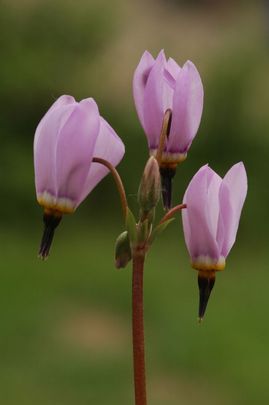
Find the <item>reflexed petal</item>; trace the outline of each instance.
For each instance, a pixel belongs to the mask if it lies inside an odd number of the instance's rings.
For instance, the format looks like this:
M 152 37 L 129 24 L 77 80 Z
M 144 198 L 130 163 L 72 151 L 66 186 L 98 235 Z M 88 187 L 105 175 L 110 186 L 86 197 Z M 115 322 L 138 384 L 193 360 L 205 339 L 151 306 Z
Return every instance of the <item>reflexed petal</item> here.
M 165 112 L 168 108 L 172 110 L 173 100 L 174 90 L 176 82 L 176 79 L 181 69 L 177 64 L 172 58 L 169 58 L 165 65 L 165 68 L 163 74 L 163 79 L 164 83 L 163 90 L 163 111 Z
M 148 138 L 149 148 L 154 149 L 158 147 L 159 140 L 165 108 L 163 100 L 164 94 L 164 79 L 163 75 L 166 62 L 165 56 L 163 51 L 161 51 L 158 56 L 153 67 L 149 75 L 145 90 L 144 97 L 144 127 L 146 134 Z
M 208 199 L 207 208 L 208 214 L 210 221 L 210 227 L 212 234 L 216 240 L 219 218 L 220 211 L 219 198 L 219 192 L 222 181 L 222 178 L 215 172 L 210 168 L 208 167 L 209 171 L 208 172 L 208 192 L 207 190 L 208 195 Z
M 142 126 L 144 127 L 144 115 L 143 111 L 144 101 L 144 95 L 145 89 L 150 72 L 155 60 L 149 52 L 145 51 L 135 71 L 133 81 L 133 92 L 135 104 L 138 116 Z
M 187 208 L 181 212 L 182 214 L 184 233 L 186 243 L 189 253 L 193 260 L 200 256 L 208 256 L 214 259 L 219 259 L 219 252 L 215 237 L 214 230 L 216 227 L 212 222 L 216 215 L 210 215 L 208 210 L 209 200 L 208 188 L 213 178 L 216 174 L 206 165 L 201 168 L 195 175 L 191 181 L 185 193 L 183 202 L 187 204 Z M 217 187 L 217 182 L 214 178 L 214 185 L 212 185 L 212 190 Z
M 180 74 L 181 68 L 174 59 L 170 57 L 167 62 L 166 69 L 173 78 L 174 80 L 174 82 L 175 84 L 177 79 L 179 72 Z
M 229 234 L 230 223 L 230 219 L 232 214 L 232 211 L 230 201 L 230 195 L 228 187 L 222 182 L 220 189 L 219 196 L 220 211 L 219 218 L 217 233 L 217 240 L 220 252 L 226 257 L 228 255 L 223 252 L 227 250 L 226 249 L 225 246 L 227 238 L 227 234 Z
M 99 130 L 100 123 L 100 119 L 97 105 L 93 99 L 85 99 L 75 105 L 75 107 L 65 124 L 61 129 L 58 138 L 56 148 L 56 169 L 57 197 L 67 197 L 76 203 L 80 200 L 84 184 L 86 180 L 93 155 L 95 145 Z
M 164 71 L 164 78 L 166 82 L 167 82 L 170 87 L 172 91 L 174 91 L 176 86 L 176 80 L 170 72 L 166 69 Z
M 203 106 L 203 87 L 200 76 L 196 68 L 192 62 L 187 61 L 178 75 L 174 95 L 173 101 L 171 130 L 167 149 L 171 152 L 186 152 L 190 145 L 198 130 L 201 118 Z
M 176 87 L 176 82 L 179 72 L 180 74 L 181 68 L 172 58 L 169 58 L 167 62 L 166 67 L 164 71 L 164 78 L 169 85 L 173 93 Z
M 46 126 L 46 122 L 51 113 L 54 109 L 62 107 L 73 104 L 76 104 L 75 98 L 69 95 L 62 95 L 55 101 L 43 117 L 39 123 L 38 127 L 37 128 L 34 140 L 34 147 L 39 137 L 40 129 L 45 123 Z
M 73 104 L 77 103 L 73 96 L 67 95 L 62 95 L 55 101 L 47 112 L 45 116 L 51 111 L 55 108 L 62 107 L 66 105 Z
M 117 166 L 121 160 L 125 152 L 125 148 L 122 141 L 115 132 L 109 124 L 100 116 L 100 128 L 94 151 L 94 157 L 98 157 L 106 160 L 112 164 L 113 166 Z M 86 181 L 84 185 L 83 192 L 81 195 L 80 202 L 84 199 L 90 192 L 110 171 L 103 165 L 98 163 L 92 163 L 90 167 Z
M 227 173 L 224 178 L 220 190 L 220 210 L 222 219 L 224 226 L 224 239 L 222 249 L 222 253 L 226 258 L 235 241 L 242 208 L 247 194 L 247 178 L 245 168 L 242 162 L 240 162 L 232 167 Z
M 64 99 L 65 96 L 57 100 L 41 120 L 36 130 L 34 141 L 34 155 L 35 177 L 36 193 L 41 193 L 47 191 L 56 196 L 57 192 L 56 175 L 56 145 L 59 133 L 72 113 L 77 103 L 66 103 L 66 105 L 59 106 Z

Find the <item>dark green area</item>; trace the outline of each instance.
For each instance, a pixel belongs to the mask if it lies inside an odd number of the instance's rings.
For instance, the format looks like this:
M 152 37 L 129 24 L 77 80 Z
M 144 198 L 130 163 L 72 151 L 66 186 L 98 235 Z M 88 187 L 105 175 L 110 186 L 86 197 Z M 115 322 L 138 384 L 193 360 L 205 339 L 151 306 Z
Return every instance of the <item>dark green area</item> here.
M 1 377 L 0 381 L 1 401 L 6 404 L 52 404 L 95 403 L 106 404 L 131 403 L 132 393 L 130 314 L 130 292 L 131 274 L 130 267 L 121 271 L 113 269 L 113 240 L 121 229 L 120 224 L 107 228 L 105 233 L 98 225 L 80 226 L 74 221 L 65 221 L 59 226 L 50 258 L 47 262 L 38 261 L 36 253 L 40 232 L 27 232 L 18 228 L 16 234 L 9 230 L 2 235 L 0 241 L 2 248 L 0 295 L 1 339 Z M 182 237 L 179 236 L 179 224 L 176 220 L 160 238 L 148 258 L 145 276 L 145 315 L 147 346 L 149 391 L 153 404 L 178 404 L 178 398 L 183 398 L 185 404 L 199 403 L 206 404 L 234 404 L 243 405 L 268 402 L 267 373 L 268 367 L 267 344 L 269 337 L 269 330 L 267 326 L 268 299 L 267 290 L 268 274 L 264 251 L 256 249 L 255 257 L 249 253 L 248 246 L 241 243 L 233 250 L 227 264 L 227 270 L 217 276 L 205 319 L 201 326 L 197 322 L 198 297 L 197 274 L 190 268 Z M 156 390 L 160 392 L 160 403 L 156 397 Z

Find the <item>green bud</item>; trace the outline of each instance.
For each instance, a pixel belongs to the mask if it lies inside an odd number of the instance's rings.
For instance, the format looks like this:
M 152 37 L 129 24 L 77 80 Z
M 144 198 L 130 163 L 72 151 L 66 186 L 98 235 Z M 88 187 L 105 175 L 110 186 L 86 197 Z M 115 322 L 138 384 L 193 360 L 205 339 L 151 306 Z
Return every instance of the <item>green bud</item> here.
M 141 222 L 139 222 L 138 227 L 138 240 L 137 238 L 138 245 L 143 244 L 146 242 L 149 236 L 149 234 L 151 230 L 151 225 L 148 219 L 146 219 Z
M 115 246 L 115 266 L 117 269 L 124 268 L 132 258 L 132 254 L 131 252 L 129 236 L 127 231 L 125 231 L 119 235 L 116 241 Z
M 152 155 L 147 161 L 138 191 L 138 201 L 141 208 L 144 212 L 148 212 L 155 208 L 158 203 L 160 198 L 161 188 L 161 184 L 159 166 L 157 161 Z

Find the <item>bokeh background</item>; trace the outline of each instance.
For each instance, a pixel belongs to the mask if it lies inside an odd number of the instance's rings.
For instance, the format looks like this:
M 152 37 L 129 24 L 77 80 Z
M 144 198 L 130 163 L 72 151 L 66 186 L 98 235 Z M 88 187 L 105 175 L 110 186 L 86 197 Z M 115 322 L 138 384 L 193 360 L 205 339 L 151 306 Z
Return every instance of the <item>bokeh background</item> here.
M 58 230 L 49 260 L 45 264 L 36 258 L 42 230 L 42 211 L 36 203 L 33 178 L 32 146 L 35 127 L 51 103 L 62 93 L 71 94 L 79 99 L 90 96 L 95 98 L 102 113 L 126 143 L 126 157 L 119 167 L 125 184 L 131 207 L 137 212 L 136 195 L 140 176 L 148 154 L 145 138 L 134 109 L 131 85 L 133 72 L 145 48 L 155 55 L 163 48 L 181 64 L 191 58 L 201 73 L 205 90 L 204 112 L 200 129 L 186 161 L 178 170 L 174 183 L 174 202 L 180 202 L 188 182 L 201 165 L 208 163 L 222 175 L 236 162 L 243 160 L 248 173 L 249 190 L 241 221 L 237 242 L 229 256 L 226 271 L 218 275 L 204 323 L 200 326 L 196 322 L 198 298 L 196 274 L 190 267 L 179 218 L 175 221 L 156 243 L 148 257 L 145 278 L 145 319 L 149 404 L 156 405 L 196 404 L 241 405 L 269 403 L 268 381 L 269 367 L 268 221 L 269 213 L 268 161 L 269 157 L 269 5 L 267 1 L 211 0 L 113 0 L 2 0 L 0 4 L 0 140 L 0 176 L 1 180 L 0 225 L 0 405 L 87 405 L 127 405 L 133 403 L 131 333 L 130 328 L 131 268 L 119 272 L 114 269 L 113 249 L 115 237 L 123 230 L 119 201 L 111 176 L 107 177 L 80 207 L 75 215 L 65 218 Z M 161 206 L 157 215 L 163 215 Z

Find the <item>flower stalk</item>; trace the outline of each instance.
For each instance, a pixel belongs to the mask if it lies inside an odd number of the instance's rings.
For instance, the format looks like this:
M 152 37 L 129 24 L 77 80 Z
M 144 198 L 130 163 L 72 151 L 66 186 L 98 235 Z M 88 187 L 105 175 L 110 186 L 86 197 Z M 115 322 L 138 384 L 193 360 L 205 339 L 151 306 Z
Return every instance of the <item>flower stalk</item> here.
M 156 159 L 158 162 L 159 166 L 161 166 L 162 160 L 162 156 L 165 146 L 165 144 L 169 136 L 171 125 L 172 113 L 171 109 L 167 109 L 165 113 L 163 118 L 161 131 L 158 148 L 156 155 Z
M 161 224 L 172 218 L 176 212 L 180 212 L 183 209 L 187 208 L 187 205 L 185 204 L 180 204 L 172 208 L 164 215 L 159 224 Z
M 144 329 L 143 286 L 143 278 L 145 255 L 143 249 L 135 249 L 133 256 L 133 266 L 132 289 L 132 320 L 133 342 L 133 359 L 134 379 L 135 401 L 135 405 L 147 405 L 146 390 L 145 360 L 144 335 Z
M 96 157 L 94 157 L 92 161 L 103 165 L 109 169 L 113 177 L 117 187 L 120 196 L 122 208 L 123 215 L 124 219 L 126 219 L 128 204 L 124 186 L 120 176 L 118 172 L 114 166 L 111 163 L 104 159 Z

